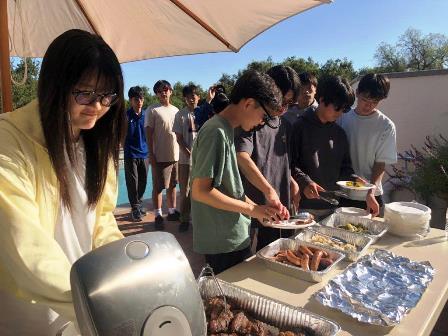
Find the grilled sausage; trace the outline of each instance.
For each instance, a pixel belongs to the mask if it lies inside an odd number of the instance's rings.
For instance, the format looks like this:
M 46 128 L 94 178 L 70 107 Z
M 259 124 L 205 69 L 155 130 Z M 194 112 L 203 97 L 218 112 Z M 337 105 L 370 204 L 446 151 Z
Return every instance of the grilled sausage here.
M 310 267 L 312 271 L 317 271 L 318 267 L 319 267 L 320 261 L 322 257 L 322 253 L 323 254 L 321 250 L 317 251 L 314 254 L 310 264 Z
M 322 257 L 324 258 L 328 258 L 329 256 L 328 252 L 327 252 L 323 250 L 321 250 L 315 247 L 310 247 L 310 246 L 308 247 L 310 251 L 314 254 L 317 251 L 321 251 L 323 252 Z
M 302 263 L 301 262 L 302 260 L 295 255 L 291 250 L 287 250 L 286 255 L 287 258 L 289 262 L 290 262 L 297 266 L 301 267 Z
M 311 257 L 313 256 L 313 252 L 307 247 L 302 245 L 298 247 L 299 251 L 304 254 L 309 255 L 307 256 Z
M 308 271 L 310 270 L 309 265 L 310 259 L 308 254 L 305 254 L 303 258 L 301 260 L 301 265 L 302 269 Z
M 320 259 L 320 264 L 324 269 L 328 267 L 333 264 L 333 260 L 332 260 L 329 258 L 324 258 L 324 257 Z

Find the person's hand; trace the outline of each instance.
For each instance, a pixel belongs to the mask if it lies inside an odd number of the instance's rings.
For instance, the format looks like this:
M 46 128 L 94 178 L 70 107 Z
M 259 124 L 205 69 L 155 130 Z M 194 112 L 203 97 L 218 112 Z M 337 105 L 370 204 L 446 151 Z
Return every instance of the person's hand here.
M 365 184 L 369 184 L 369 181 L 366 179 L 362 177 L 355 174 L 350 175 L 356 180 L 354 181 L 362 184 L 365 185 Z
M 268 205 L 252 205 L 251 211 L 247 214 L 253 218 L 256 218 L 263 226 L 265 221 L 278 221 L 280 216 L 280 212 L 278 209 Z
M 278 219 L 285 220 L 289 219 L 289 212 L 287 208 L 282 204 L 278 196 L 278 195 L 274 189 L 270 189 L 266 194 L 264 194 L 266 201 L 267 205 L 268 205 L 277 209 L 280 213 L 280 218 Z
M 297 183 L 291 178 L 290 187 L 290 192 L 292 205 L 295 207 L 296 211 L 298 210 L 301 197 L 300 194 L 300 189 Z
M 379 213 L 379 205 L 375 197 L 373 192 L 369 192 L 366 197 L 367 209 L 366 207 L 367 212 L 372 214 L 372 217 L 376 217 Z
M 216 90 L 216 86 L 214 85 L 210 87 L 207 92 L 207 96 L 206 99 L 207 103 L 210 103 L 215 96 Z
M 306 186 L 304 190 L 304 195 L 309 199 L 315 199 L 319 198 L 319 192 L 324 191 L 325 191 L 325 189 L 321 187 L 321 186 L 314 182 L 312 182 Z

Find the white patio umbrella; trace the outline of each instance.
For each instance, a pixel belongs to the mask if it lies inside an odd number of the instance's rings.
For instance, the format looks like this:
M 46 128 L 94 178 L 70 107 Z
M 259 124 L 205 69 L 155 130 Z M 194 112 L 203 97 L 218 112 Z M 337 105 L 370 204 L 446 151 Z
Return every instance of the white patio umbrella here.
M 0 49 L 3 101 L 10 101 L 9 56 L 42 57 L 50 43 L 64 31 L 74 28 L 82 29 L 102 36 L 115 52 L 120 62 L 126 62 L 166 56 L 228 51 L 238 52 L 246 43 L 262 32 L 283 20 L 306 10 L 331 1 L 331 0 L 154 0 L 125 1 L 110 0 L 0 0 L 0 37 L 3 41 L 0 45 Z M 9 111 L 12 107 L 4 105 L 4 111 Z M 9 84 L 9 94 L 4 90 Z

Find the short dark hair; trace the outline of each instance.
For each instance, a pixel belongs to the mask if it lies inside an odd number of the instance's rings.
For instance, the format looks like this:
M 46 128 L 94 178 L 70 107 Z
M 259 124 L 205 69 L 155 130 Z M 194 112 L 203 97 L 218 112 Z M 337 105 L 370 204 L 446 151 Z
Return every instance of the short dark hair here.
M 345 113 L 350 109 L 353 104 L 355 100 L 355 94 L 347 79 L 343 78 L 340 76 L 327 76 L 320 80 L 317 89 L 317 94 L 316 94 L 318 101 L 322 100 L 326 105 L 333 104 L 336 110 L 343 109 Z
M 212 99 L 211 104 L 213 108 L 213 112 L 216 114 L 220 113 L 223 110 L 230 104 L 230 101 L 226 94 L 222 92 L 217 92 L 219 93 L 216 93 L 214 98 Z
M 292 89 L 294 101 L 297 97 L 301 83 L 298 75 L 294 69 L 288 66 L 280 65 L 276 65 L 278 66 L 271 67 L 267 72 L 268 75 L 273 78 L 276 84 L 280 89 L 284 97 L 290 89 L 291 91 Z
M 113 161 L 117 171 L 118 165 L 120 145 L 124 132 L 125 122 L 123 84 L 123 79 L 120 65 L 116 56 L 113 51 L 101 37 L 79 29 L 71 29 L 58 36 L 49 46 L 44 56 L 38 81 L 38 94 L 39 111 L 44 135 L 49 156 L 59 183 L 59 189 L 62 201 L 70 210 L 71 202 L 68 183 L 70 173 L 67 168 L 67 163 L 63 154 L 65 150 L 72 164 L 75 159 L 75 150 L 70 121 L 70 104 L 74 88 L 85 79 L 96 78 L 98 84 L 105 85 L 99 89 L 117 94 L 117 100 L 102 118 L 98 120 L 92 129 L 80 130 L 84 141 L 86 156 L 86 178 L 85 187 L 89 206 L 96 205 L 102 194 L 105 186 L 109 162 Z
M 241 75 L 236 82 L 232 90 L 230 97 L 230 102 L 233 104 L 238 104 L 243 99 L 251 98 L 262 104 L 266 107 L 274 111 L 279 111 L 282 107 L 282 94 L 275 82 L 269 75 L 253 70 L 248 70 Z
M 169 87 L 170 90 L 172 90 L 172 86 L 171 85 L 168 81 L 164 80 L 159 80 L 154 84 L 153 89 L 154 93 L 158 94 L 157 93 L 161 88 L 165 87 Z
M 390 88 L 390 82 L 387 76 L 381 74 L 369 73 L 361 78 L 359 82 L 357 90 L 358 94 L 365 94 L 369 98 L 377 100 L 381 100 L 387 98 Z
M 182 92 L 183 97 L 185 97 L 192 94 L 199 95 L 198 92 L 198 88 L 197 86 L 193 84 L 189 84 L 189 85 L 184 86 Z
M 144 92 L 142 88 L 138 86 L 134 86 L 129 89 L 128 94 L 129 99 L 136 98 L 144 98 Z
M 310 84 L 316 87 L 317 87 L 318 83 L 317 77 L 312 73 L 308 72 L 305 71 L 305 72 L 300 73 L 299 76 L 301 84 L 302 85 L 306 85 Z

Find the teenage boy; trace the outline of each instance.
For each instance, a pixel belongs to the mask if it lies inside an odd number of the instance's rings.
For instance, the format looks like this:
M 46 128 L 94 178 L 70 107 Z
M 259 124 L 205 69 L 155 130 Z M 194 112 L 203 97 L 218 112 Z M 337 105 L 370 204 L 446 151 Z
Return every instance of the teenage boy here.
M 366 179 L 377 187 L 369 192 L 366 200 L 358 198 L 350 202 L 349 206 L 353 206 L 367 209 L 374 216 L 378 215 L 383 204 L 382 196 L 383 192 L 382 185 L 382 180 L 385 170 L 386 164 L 393 164 L 397 162 L 396 136 L 396 130 L 393 121 L 377 109 L 378 104 L 388 96 L 390 85 L 389 80 L 385 75 L 370 73 L 363 76 L 359 82 L 356 92 L 357 100 L 357 106 L 339 119 L 338 123 L 342 126 L 346 133 L 349 141 L 351 158 L 354 170 L 356 174 Z
M 180 220 L 179 231 L 182 232 L 188 231 L 190 218 L 190 211 L 191 205 L 189 185 L 191 166 L 191 151 L 194 140 L 196 136 L 195 113 L 199 101 L 198 88 L 194 85 L 188 85 L 184 87 L 182 92 L 186 107 L 178 112 L 175 117 L 173 128 L 173 131 L 176 135 L 180 150 L 178 163 L 180 194 Z
M 148 168 L 149 165 L 148 152 L 144 127 L 145 113 L 142 109 L 144 101 L 144 91 L 138 86 L 130 88 L 128 92 L 129 101 L 131 107 L 126 111 L 127 119 L 127 132 L 124 147 L 124 161 L 125 177 L 129 201 L 131 206 L 131 217 L 134 222 L 142 221 L 142 216 L 146 216 L 146 212 L 142 206 L 142 198 L 146 188 Z
M 311 73 L 307 72 L 303 72 L 299 74 L 300 85 L 299 94 L 295 104 L 291 105 L 287 112 L 283 115 L 283 119 L 287 121 L 292 127 L 301 115 L 302 116 L 305 112 L 309 108 L 317 109 L 318 104 L 315 98 L 317 86 L 318 82 L 316 77 Z
M 354 172 L 351 165 L 348 142 L 345 132 L 335 121 L 344 113 L 349 111 L 355 99 L 355 94 L 347 80 L 340 77 L 331 76 L 319 82 L 317 93 L 319 103 L 317 109 L 308 108 L 295 124 L 291 136 L 291 165 L 292 173 L 305 197 L 301 198 L 300 207 L 306 209 L 310 209 L 319 219 L 331 213 L 333 206 L 319 198 L 319 193 L 326 190 L 332 191 L 337 189 L 336 181 L 341 180 L 351 180 L 351 176 Z
M 164 230 L 164 220 L 162 216 L 162 191 L 166 189 L 168 212 L 167 220 L 171 221 L 175 221 L 179 219 L 179 213 L 176 209 L 177 162 L 179 158 L 179 148 L 175 134 L 172 130 L 176 113 L 178 112 L 178 108 L 170 104 L 170 99 L 172 92 L 172 88 L 169 82 L 165 80 L 160 80 L 155 83 L 153 89 L 161 105 L 151 106 L 145 122 L 150 161 L 152 167 L 153 187 L 153 201 L 155 220 L 155 228 L 158 230 Z
M 239 169 L 242 174 L 244 189 L 248 197 L 258 204 L 266 204 L 280 208 L 285 215 L 291 204 L 290 199 L 296 200 L 294 206 L 298 207 L 299 199 L 299 189 L 297 184 L 291 177 L 287 139 L 289 123 L 280 121 L 280 115 L 285 112 L 290 102 L 294 101 L 299 91 L 300 82 L 297 73 L 290 67 L 280 65 L 270 68 L 267 73 L 281 90 L 283 97 L 282 109 L 274 114 L 275 118 L 274 122 L 267 122 L 260 130 L 247 132 L 243 131 L 238 132 L 235 142 Z M 257 230 L 257 251 L 281 237 L 281 230 L 263 226 L 257 219 L 253 217 L 251 227 Z M 282 234 L 286 236 L 289 232 L 283 229 Z
M 245 195 L 238 169 L 237 160 L 234 144 L 234 129 L 240 126 L 243 130 L 248 131 L 265 122 L 270 122 L 274 113 L 281 109 L 282 95 L 272 78 L 256 71 L 247 71 L 236 82 L 230 97 L 230 105 L 205 123 L 199 132 L 193 145 L 192 158 L 192 204 L 193 246 L 195 251 L 205 255 L 206 262 L 212 266 L 215 272 L 219 273 L 250 256 L 250 238 L 249 233 L 250 217 L 257 218 L 261 223 L 265 219 L 277 218 L 281 217 L 281 211 L 277 208 L 266 205 L 257 205 Z

